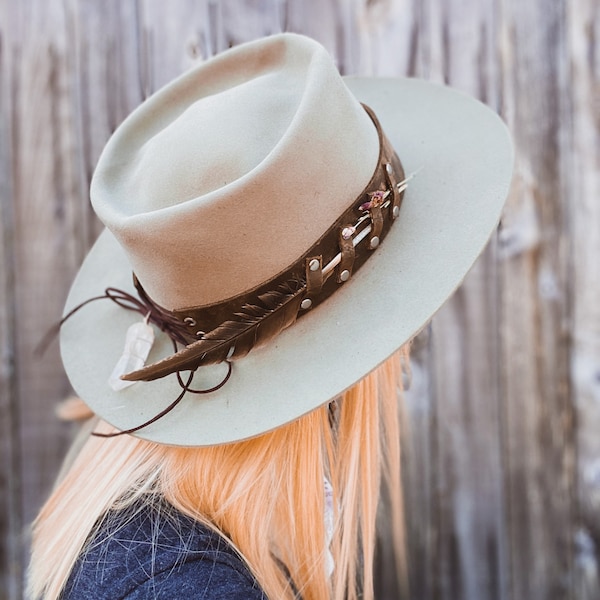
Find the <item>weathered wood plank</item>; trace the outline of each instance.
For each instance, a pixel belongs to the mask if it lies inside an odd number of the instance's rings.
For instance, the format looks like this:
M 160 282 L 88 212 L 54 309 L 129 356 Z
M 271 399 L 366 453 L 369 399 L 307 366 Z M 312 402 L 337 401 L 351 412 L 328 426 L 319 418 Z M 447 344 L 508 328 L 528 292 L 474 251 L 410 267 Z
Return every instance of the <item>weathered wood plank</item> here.
M 346 20 L 355 26 L 347 32 L 354 46 L 353 52 L 356 71 L 359 75 L 384 77 L 395 76 L 414 76 L 417 71 L 422 38 L 422 32 L 420 28 L 421 10 L 421 3 L 414 0 L 399 0 L 395 2 L 359 2 L 354 10 L 356 14 L 348 14 Z M 348 73 L 355 72 L 349 69 Z
M 76 115 L 71 106 L 70 69 L 64 13 L 60 4 L 25 2 L 8 4 L 8 40 L 13 56 L 9 84 L 10 93 L 13 99 L 11 116 L 13 128 L 13 182 L 15 265 L 15 316 L 18 332 L 15 354 L 20 411 L 23 415 L 20 429 L 22 502 L 24 518 L 27 522 L 33 518 L 43 497 L 47 494 L 66 446 L 66 429 L 53 417 L 52 404 L 64 396 L 68 387 L 55 346 L 42 361 L 33 357 L 34 347 L 60 312 L 82 250 L 78 233 L 83 222 L 80 181 L 78 176 L 73 121 Z
M 516 142 L 517 160 L 515 184 L 505 212 L 502 310 L 503 360 L 503 389 L 505 396 L 505 472 L 510 560 L 510 593 L 513 598 L 562 599 L 573 597 L 572 577 L 573 545 L 573 423 L 568 378 L 568 324 L 566 241 L 567 202 L 563 140 L 569 120 L 563 100 L 569 92 L 566 80 L 565 3 L 538 1 L 525 3 L 511 0 L 501 2 L 502 22 L 501 40 L 504 112 Z
M 146 95 L 158 89 L 172 79 L 186 70 L 196 62 L 204 60 L 217 52 L 217 48 L 222 42 L 217 43 L 211 24 L 214 14 L 221 9 L 218 4 L 204 0 L 197 2 L 190 0 L 177 0 L 168 4 L 149 1 L 139 2 L 139 19 L 140 39 L 143 43 L 138 52 L 147 78 L 145 89 Z M 187 15 L 183 20 L 180 15 Z
M 142 72 L 142 55 L 145 44 L 139 26 L 138 4 L 134 1 L 106 0 L 102 2 L 80 2 L 76 0 L 66 0 L 65 5 L 65 24 L 68 46 L 66 50 L 70 56 L 69 71 L 73 119 L 73 134 L 76 140 L 76 152 L 68 158 L 75 162 L 79 178 L 79 188 L 76 199 L 79 204 L 83 220 L 80 224 L 85 229 L 74 232 L 79 241 L 78 258 L 79 263 L 101 228 L 89 204 L 89 187 L 92 173 L 100 154 L 110 135 L 123 120 L 150 92 L 149 74 Z
M 20 502 L 20 479 L 18 435 L 19 426 L 17 376 L 15 365 L 15 352 L 17 329 L 14 291 L 15 279 L 15 248 L 13 236 L 14 222 L 11 179 L 12 166 L 11 129 L 11 105 L 10 88 L 8 84 L 12 57 L 7 53 L 6 36 L 6 7 L 0 3 L 0 599 L 17 600 L 22 597 L 22 540 L 23 518 Z
M 575 597 L 581 600 L 590 600 L 600 597 L 600 519 L 600 305 L 598 298 L 600 285 L 600 139 L 600 5 L 578 0 L 567 4 L 567 14 L 569 53 L 570 120 L 572 124 L 571 139 L 566 142 L 565 149 L 568 154 L 566 195 L 569 201 L 570 234 L 569 289 L 571 308 L 571 378 L 576 417 L 578 518 L 575 533 Z

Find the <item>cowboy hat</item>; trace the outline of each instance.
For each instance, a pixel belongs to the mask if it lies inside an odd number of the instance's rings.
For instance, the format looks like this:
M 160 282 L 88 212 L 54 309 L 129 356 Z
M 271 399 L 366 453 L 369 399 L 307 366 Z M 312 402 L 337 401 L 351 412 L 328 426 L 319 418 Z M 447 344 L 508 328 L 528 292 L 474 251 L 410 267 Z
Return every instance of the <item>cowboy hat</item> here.
M 178 445 L 209 445 L 245 439 L 276 428 L 329 401 L 361 379 L 419 331 L 460 284 L 496 227 L 511 178 L 513 153 L 507 129 L 495 113 L 475 99 L 441 85 L 403 78 L 341 78 L 327 52 L 316 41 L 294 34 L 280 34 L 233 48 L 185 73 L 142 103 L 116 130 L 101 155 L 91 184 L 91 203 L 106 227 L 85 259 L 67 299 L 65 313 L 78 309 L 61 327 L 61 356 L 73 387 L 95 413 L 119 429 L 156 442 Z M 132 341 L 120 376 L 137 382 L 129 387 L 109 384 L 131 325 L 147 322 L 140 339 Z M 145 366 L 129 360 L 149 330 L 157 332 Z M 116 301 L 89 301 L 105 294 Z M 198 397 L 191 389 L 215 390 Z

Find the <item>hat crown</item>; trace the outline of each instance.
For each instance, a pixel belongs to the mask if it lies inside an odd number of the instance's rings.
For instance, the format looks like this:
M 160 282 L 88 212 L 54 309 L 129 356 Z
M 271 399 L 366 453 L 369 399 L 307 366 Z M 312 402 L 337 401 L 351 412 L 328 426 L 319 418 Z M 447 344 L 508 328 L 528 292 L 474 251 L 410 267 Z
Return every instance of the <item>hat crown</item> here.
M 298 90 L 288 87 L 288 83 L 297 86 L 298 81 L 279 72 L 263 76 L 272 82 L 273 92 L 266 96 L 256 92 L 258 86 L 251 82 L 196 101 L 174 120 L 172 124 L 158 133 L 145 144 L 140 153 L 136 171 L 132 175 L 129 184 L 132 192 L 138 190 L 148 207 L 160 208 L 194 199 L 225 187 L 250 172 L 263 162 L 283 136 L 296 110 L 299 97 Z M 164 153 L 165 148 L 178 150 Z M 270 126 L 264 127 L 266 121 Z
M 163 307 L 173 310 L 219 302 L 256 287 L 287 268 L 321 236 L 358 195 L 372 176 L 379 152 L 378 136 L 371 120 L 345 86 L 326 50 L 311 39 L 292 34 L 283 34 L 232 49 L 186 73 L 146 101 L 115 132 L 100 159 L 92 184 L 91 195 L 96 212 L 123 246 L 135 272 L 150 296 Z

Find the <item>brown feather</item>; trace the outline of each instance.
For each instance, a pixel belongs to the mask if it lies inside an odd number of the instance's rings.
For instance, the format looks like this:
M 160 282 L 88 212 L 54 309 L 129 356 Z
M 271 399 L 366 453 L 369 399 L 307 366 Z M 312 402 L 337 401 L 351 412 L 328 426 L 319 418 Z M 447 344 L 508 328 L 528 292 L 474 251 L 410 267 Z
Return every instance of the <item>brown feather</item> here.
M 242 311 L 233 315 L 239 319 L 226 321 L 203 337 L 170 356 L 150 365 L 122 376 L 126 381 L 153 380 L 178 371 L 194 370 L 200 366 L 218 363 L 230 358 L 238 358 L 246 355 L 252 348 L 268 341 L 295 322 L 305 288 L 304 284 L 299 281 L 283 285 L 280 289 L 259 296 L 256 304 L 247 304 L 242 307 Z M 232 346 L 234 348 L 232 356 L 230 353 Z

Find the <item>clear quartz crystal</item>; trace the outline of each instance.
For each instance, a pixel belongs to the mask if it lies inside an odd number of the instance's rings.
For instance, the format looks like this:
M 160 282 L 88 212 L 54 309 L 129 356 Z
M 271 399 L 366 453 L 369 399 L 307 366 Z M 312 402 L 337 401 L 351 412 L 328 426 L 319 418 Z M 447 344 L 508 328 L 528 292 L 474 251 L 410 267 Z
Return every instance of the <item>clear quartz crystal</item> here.
M 110 387 L 115 391 L 119 391 L 132 385 L 137 382 L 131 381 L 125 381 L 120 378 L 123 375 L 139 369 L 143 367 L 154 342 L 154 331 L 151 325 L 146 320 L 135 323 L 128 328 L 126 335 L 124 350 L 113 370 L 108 381 Z

